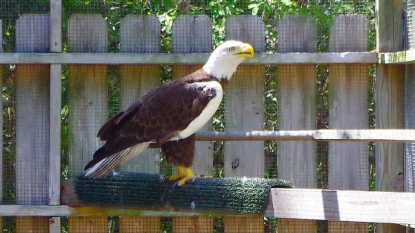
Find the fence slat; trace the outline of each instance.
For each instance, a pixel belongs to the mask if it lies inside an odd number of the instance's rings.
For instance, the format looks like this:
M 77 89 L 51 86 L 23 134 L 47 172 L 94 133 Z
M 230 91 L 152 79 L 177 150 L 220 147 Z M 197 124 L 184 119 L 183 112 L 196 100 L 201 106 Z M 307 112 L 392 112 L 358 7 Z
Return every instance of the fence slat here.
M 159 53 L 160 47 L 159 43 L 160 37 L 160 22 L 155 16 L 139 15 L 127 15 L 121 22 L 120 34 L 121 48 L 121 53 Z M 122 65 L 120 68 L 120 93 L 121 109 L 125 109 L 150 90 L 160 85 L 160 70 L 158 65 Z M 126 171 L 136 172 L 159 173 L 160 154 L 159 149 L 148 149 L 135 158 L 121 165 L 121 170 Z M 120 217 L 119 221 L 120 233 L 135 232 L 152 232 L 156 233 L 160 231 L 159 221 L 160 217 Z
M 415 119 L 415 65 L 411 64 L 406 67 L 405 80 L 405 97 L 404 108 L 405 114 L 404 112 L 405 117 L 404 124 L 405 129 L 415 129 L 415 121 L 412 119 Z M 404 190 L 406 192 L 415 192 L 415 142 L 409 142 L 404 144 L 405 145 L 404 149 L 405 155 L 404 165 L 405 169 L 404 174 L 405 174 L 404 181 L 405 179 Z
M 17 204 L 25 204 L 29 205 L 42 204 L 48 204 L 49 144 L 49 65 L 19 65 L 16 69 L 16 196 Z M 49 52 L 49 16 L 46 14 L 30 14 L 23 15 L 16 21 L 16 52 Z M 43 217 L 16 217 L 16 232 L 49 232 L 48 219 Z
M 391 128 L 402 128 L 404 124 L 403 105 L 404 99 L 402 90 L 405 89 L 404 84 L 405 66 L 401 65 L 378 65 L 376 71 L 375 102 L 376 100 L 376 128 L 382 129 Z M 403 0 L 394 1 L 382 0 L 378 0 L 377 5 L 377 51 L 381 53 L 388 52 L 396 52 L 403 49 L 403 32 L 404 26 L 402 14 L 405 5 Z M 395 191 L 399 192 L 403 191 L 403 175 L 404 167 L 403 163 L 404 159 L 397 159 L 397 156 L 403 155 L 403 147 L 402 143 L 389 143 L 384 142 L 376 144 L 375 150 L 376 160 L 376 190 L 383 191 Z M 389 224 L 376 224 L 376 231 L 380 233 L 385 232 L 392 232 L 393 225 Z
M 174 53 L 208 53 L 212 51 L 212 23 L 209 17 L 205 15 L 194 16 L 188 15 L 181 15 L 174 21 L 172 28 L 172 49 Z M 197 174 L 211 175 L 213 168 L 213 142 L 196 142 L 195 149 L 195 156 L 192 169 Z M 213 232 L 213 217 L 177 217 L 173 219 L 173 232 Z M 172 78 L 175 79 L 181 78 L 195 71 L 202 67 L 199 65 L 190 65 L 186 66 L 180 65 L 172 66 Z M 210 121 L 200 130 L 201 132 L 206 131 L 211 131 L 212 127 L 212 122 Z
M 311 65 L 288 65 L 278 67 L 277 72 L 279 103 L 278 112 L 279 130 L 312 130 L 316 129 L 316 89 L 317 71 L 315 66 Z M 316 146 L 316 142 L 312 142 L 289 141 L 278 143 L 278 177 L 282 179 L 290 180 L 299 188 L 316 188 L 317 184 L 316 165 L 316 158 L 315 154 Z M 278 53 L 297 52 L 315 52 L 317 49 L 316 42 L 317 36 L 316 21 L 311 17 L 296 15 L 285 15 L 278 23 Z M 278 219 L 278 232 L 315 232 L 317 228 L 316 221 L 312 221 L 288 219 Z
M 263 128 L 264 118 L 264 88 L 265 68 L 262 66 L 239 66 L 236 73 L 232 77 L 225 91 L 225 126 L 227 131 L 242 130 L 259 130 Z M 226 142 L 225 147 L 225 175 L 228 177 L 264 177 L 264 142 Z M 254 48 L 256 53 L 260 53 L 264 51 L 264 44 L 265 28 L 263 22 L 257 16 L 230 16 L 227 18 L 225 31 L 227 40 L 234 39 L 249 42 Z M 225 232 L 263 232 L 263 216 L 253 217 L 236 217 L 224 218 Z
M 368 129 L 368 77 L 369 67 L 366 65 L 329 65 L 329 127 L 334 129 Z M 369 186 L 368 144 L 359 142 L 329 142 L 329 188 L 341 190 L 368 190 Z M 330 51 L 336 52 L 355 51 L 366 51 L 368 42 L 368 23 L 365 17 L 361 15 L 340 15 L 335 18 L 330 30 L 330 39 L 329 43 Z M 368 224 L 362 223 L 329 222 L 328 228 L 330 232 L 367 232 Z
M 102 124 L 107 120 L 108 110 L 108 95 L 107 66 L 103 65 L 68 65 L 70 97 L 69 106 L 70 131 L 69 156 L 69 170 L 72 177 L 83 173 L 83 168 L 92 158 L 93 153 L 101 145 L 96 135 Z M 70 52 L 89 52 L 98 53 L 107 51 L 107 26 L 105 20 L 101 15 L 91 14 L 75 14 L 70 17 L 68 21 L 68 34 L 69 48 Z M 92 217 L 88 218 L 76 217 L 70 217 L 68 221 L 70 232 L 104 232 L 108 231 L 107 217 Z
M 376 70 L 376 75 L 375 98 L 376 106 L 375 110 L 376 114 L 376 128 L 382 129 L 393 128 L 403 128 L 404 111 L 402 103 L 404 102 L 404 94 L 402 90 L 405 90 L 405 65 L 377 65 Z M 376 34 L 377 38 L 376 49 L 379 53 L 390 52 L 396 52 L 403 49 L 403 32 L 404 26 L 402 14 L 405 5 L 403 0 L 392 1 L 384 0 L 377 0 L 377 14 Z M 403 191 L 403 186 L 404 158 L 396 156 L 403 156 L 403 143 L 397 143 L 383 142 L 381 143 L 376 143 L 375 149 L 376 163 L 376 190 L 381 191 L 395 191 L 399 192 Z M 394 232 L 394 225 L 390 224 L 376 224 L 376 233 L 390 232 Z

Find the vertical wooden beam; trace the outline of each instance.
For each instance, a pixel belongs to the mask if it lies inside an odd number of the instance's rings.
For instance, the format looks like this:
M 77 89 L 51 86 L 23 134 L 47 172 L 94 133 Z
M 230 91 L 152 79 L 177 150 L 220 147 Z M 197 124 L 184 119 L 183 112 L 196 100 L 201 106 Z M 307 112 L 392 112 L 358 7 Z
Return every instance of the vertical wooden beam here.
M 415 69 L 415 65 L 411 64 L 406 65 L 405 82 L 405 86 L 404 119 L 404 125 L 405 129 L 415 129 Z M 405 143 L 404 152 L 405 152 L 404 169 L 404 182 L 404 191 L 409 192 L 415 192 L 415 142 L 409 142 Z
M 317 73 L 316 66 L 310 65 L 287 65 L 278 67 L 277 72 L 279 103 L 278 110 L 279 130 L 312 130 L 316 129 L 316 89 Z M 278 177 L 282 179 L 291 180 L 298 188 L 316 188 L 317 184 L 316 165 L 316 142 L 296 142 L 278 142 Z M 311 17 L 296 15 L 285 15 L 278 23 L 278 53 L 295 52 L 316 52 L 317 48 L 316 40 L 317 38 L 316 21 Z M 289 219 L 278 219 L 278 232 L 316 232 L 317 226 L 316 221 L 299 220 Z
M 155 16 L 141 15 L 128 15 L 121 21 L 120 36 L 122 53 L 160 53 L 160 22 Z M 120 68 L 120 92 L 121 108 L 125 109 L 149 91 L 154 88 L 160 85 L 160 69 L 158 65 L 122 65 Z M 159 173 L 160 154 L 159 149 L 148 149 L 135 158 L 121 165 L 121 170 L 125 171 L 155 173 Z M 135 232 L 140 232 L 155 233 L 160 232 L 159 217 L 120 217 L 119 222 L 120 233 Z
M 405 71 L 405 81 L 404 124 L 405 129 L 415 129 L 415 64 L 406 64 Z M 408 142 L 403 144 L 405 145 L 404 149 L 405 156 L 404 163 L 404 192 L 415 192 L 415 142 Z M 413 12 L 407 11 L 405 15 L 404 22 L 404 38 L 406 43 L 404 43 L 404 50 L 413 49 L 414 45 L 415 39 L 411 30 L 413 30 L 413 22 L 414 16 Z M 405 8 L 407 9 L 413 5 L 413 3 L 406 2 Z
M 49 205 L 60 205 L 60 181 L 61 151 L 61 98 L 62 94 L 61 77 L 62 71 L 61 64 L 51 64 L 50 67 L 50 124 L 49 130 L 50 128 L 49 167 Z M 61 0 L 50 0 L 50 52 L 60 53 L 62 49 L 62 37 L 61 33 L 62 27 L 61 19 L 62 11 L 62 4 Z M 61 231 L 60 217 L 51 217 L 49 223 L 49 233 L 57 233 Z
M 212 23 L 209 17 L 205 15 L 194 16 L 188 15 L 181 15 L 174 21 L 172 28 L 172 49 L 174 53 L 207 53 L 212 51 Z M 213 217 L 173 217 L 173 232 L 213 232 Z M 194 163 L 192 169 L 197 174 L 211 175 L 213 170 L 213 142 L 196 142 Z M 172 75 L 173 79 L 181 78 L 195 71 L 202 67 L 195 65 L 188 66 L 178 65 L 172 66 Z M 200 131 L 211 131 L 212 127 L 212 122 L 208 122 Z
M 403 128 L 404 124 L 404 108 L 403 110 L 404 95 L 403 91 L 405 88 L 404 72 L 405 67 L 402 65 L 386 65 L 382 64 L 376 66 L 375 102 L 376 100 L 376 128 L 380 129 L 395 128 Z M 377 48 L 377 52 L 395 52 L 403 49 L 403 26 L 404 0 L 377 0 L 375 8 L 376 14 Z M 403 191 L 404 154 L 402 143 L 380 142 L 375 145 L 376 167 L 376 190 L 383 191 Z M 376 232 L 392 232 L 393 225 L 387 224 L 376 224 Z
M 48 204 L 49 164 L 49 96 L 49 65 L 18 65 L 16 69 L 16 194 L 17 204 L 33 205 L 38 204 Z M 16 52 L 49 52 L 49 15 L 45 14 L 30 14 L 23 15 L 16 21 Z M 44 217 L 16 217 L 16 232 L 49 232 L 48 219 Z
M 70 132 L 69 157 L 69 170 L 72 177 L 82 174 L 84 166 L 91 160 L 94 152 L 102 143 L 97 139 L 96 135 L 101 126 L 108 118 L 108 96 L 107 65 L 68 65 L 70 98 L 69 105 Z M 70 52 L 83 52 L 98 53 L 107 52 L 107 26 L 105 20 L 101 15 L 93 14 L 75 14 L 70 17 L 68 21 L 68 44 Z M 108 232 L 107 217 L 69 217 L 69 226 L 70 232 Z
M 229 83 L 225 92 L 225 126 L 227 131 L 262 130 L 264 123 L 264 90 L 265 66 L 242 66 L 239 67 Z M 230 177 L 264 177 L 264 142 L 226 142 L 225 147 L 225 176 Z M 265 27 L 261 19 L 255 16 L 243 15 L 245 16 L 229 16 L 226 22 L 226 26 L 225 31 L 227 40 L 235 39 L 250 43 L 254 48 L 257 54 L 264 52 Z M 240 232 L 264 232 L 263 219 L 262 215 L 257 217 L 233 217 L 224 219 L 225 228 L 225 232 L 232 232 L 236 229 Z
M 368 129 L 368 79 L 369 67 L 366 65 L 329 65 L 329 127 L 333 129 Z M 369 152 L 367 143 L 351 142 L 329 142 L 329 188 L 340 190 L 368 190 L 369 186 Z M 361 15 L 339 15 L 334 20 L 330 29 L 330 37 L 329 46 L 330 52 L 363 52 L 367 51 L 368 39 L 368 23 L 365 17 Z M 329 232 L 367 232 L 368 225 L 365 223 L 328 222 Z

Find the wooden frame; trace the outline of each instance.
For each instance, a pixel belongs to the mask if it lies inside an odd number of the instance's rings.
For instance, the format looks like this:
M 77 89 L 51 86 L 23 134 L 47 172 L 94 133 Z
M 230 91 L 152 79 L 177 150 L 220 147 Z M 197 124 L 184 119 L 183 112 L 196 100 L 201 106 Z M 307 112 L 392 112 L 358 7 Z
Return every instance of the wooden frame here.
M 377 192 L 379 191 L 350 191 L 328 190 L 304 189 L 282 189 L 272 189 L 270 193 L 270 202 L 264 216 L 275 218 L 289 218 L 319 220 L 365 222 L 405 224 L 411 223 L 415 225 L 415 193 Z M 222 213 L 215 213 L 197 212 L 189 210 L 176 210 L 172 209 L 146 210 L 129 207 L 114 207 L 108 206 L 104 207 L 90 206 L 73 206 L 63 205 L 57 206 L 37 205 L 33 206 L 21 205 L 3 205 L 0 209 L 0 216 L 107 216 L 111 215 L 128 216 L 164 216 L 168 217 L 181 216 L 229 216 L 233 213 L 220 212 Z

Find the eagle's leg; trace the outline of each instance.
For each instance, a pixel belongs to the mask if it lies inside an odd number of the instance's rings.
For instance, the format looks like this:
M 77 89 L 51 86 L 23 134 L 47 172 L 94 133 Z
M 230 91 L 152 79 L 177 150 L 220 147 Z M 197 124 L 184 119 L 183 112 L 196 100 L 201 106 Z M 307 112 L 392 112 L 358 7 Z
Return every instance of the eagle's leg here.
M 170 176 L 169 180 L 177 180 L 182 178 L 186 176 L 186 171 L 184 167 L 178 166 L 177 165 L 178 173 Z
M 178 186 L 181 186 L 185 184 L 187 182 L 185 181 L 191 180 L 205 178 L 212 178 L 212 176 L 207 176 L 203 175 L 199 176 L 200 175 L 195 175 L 190 167 L 177 166 L 178 170 L 178 174 L 177 174 L 170 176 L 169 180 L 178 180 Z
M 186 181 L 191 180 L 197 178 L 194 174 L 190 167 L 187 167 L 177 166 L 178 170 L 178 174 L 170 176 L 169 180 L 178 180 L 178 186 L 182 186 Z

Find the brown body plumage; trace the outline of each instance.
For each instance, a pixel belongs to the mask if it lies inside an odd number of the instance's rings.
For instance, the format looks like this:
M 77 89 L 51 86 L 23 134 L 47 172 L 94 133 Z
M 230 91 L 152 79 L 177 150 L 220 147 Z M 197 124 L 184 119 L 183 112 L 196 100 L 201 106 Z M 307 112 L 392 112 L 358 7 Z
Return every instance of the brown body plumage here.
M 151 91 L 124 111 L 118 113 L 104 124 L 98 132 L 98 136 L 102 141 L 106 141 L 105 145 L 103 146 L 94 153 L 93 160 L 86 165 L 85 170 L 86 170 L 105 158 L 139 143 L 150 142 L 149 147 L 154 148 L 159 147 L 173 138 L 178 137 L 177 132 L 186 128 L 203 110 L 212 98 L 216 95 L 215 90 L 210 89 L 204 90 L 198 86 L 198 82 L 216 82 L 218 81 L 202 70 L 199 70 L 181 79 L 176 80 Z M 191 164 L 193 160 L 193 151 L 182 155 L 182 158 L 176 158 L 178 153 L 173 154 L 171 146 L 166 145 L 163 149 L 164 154 L 168 154 L 164 150 L 172 152 L 168 159 L 174 165 L 182 165 L 173 161 L 187 161 L 186 165 Z M 169 142 L 180 146 L 181 142 L 185 143 L 182 148 L 191 143 L 180 140 Z
M 168 162 L 178 167 L 178 175 L 172 176 L 173 179 L 180 179 L 179 185 L 194 176 L 190 168 L 193 162 L 195 143 L 194 133 L 200 129 L 211 117 L 219 106 L 223 96 L 223 89 L 221 84 L 226 84 L 235 70 L 245 57 L 253 57 L 253 49 L 251 45 L 236 41 L 228 41 L 219 46 L 213 53 L 203 68 L 183 78 L 163 85 L 149 92 L 138 101 L 133 104 L 126 110 L 120 112 L 106 122 L 98 132 L 98 137 L 106 143 L 94 153 L 93 158 L 85 167 L 86 176 L 97 178 L 107 175 L 115 166 L 132 158 L 148 148 L 161 148 Z

